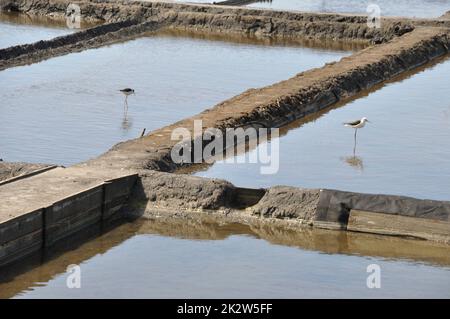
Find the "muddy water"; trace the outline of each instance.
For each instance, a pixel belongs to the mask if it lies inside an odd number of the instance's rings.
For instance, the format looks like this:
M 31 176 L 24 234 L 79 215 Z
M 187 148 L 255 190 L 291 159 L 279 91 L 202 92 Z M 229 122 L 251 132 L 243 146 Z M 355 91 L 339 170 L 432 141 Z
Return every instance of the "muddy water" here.
M 349 54 L 342 45 L 327 50 L 321 43 L 296 44 L 259 42 L 249 38 L 183 37 L 178 34 L 163 34 L 156 36 L 148 36 L 124 43 L 54 58 L 37 64 L 9 69 L 0 72 L 0 158 L 10 161 L 45 162 L 67 165 L 79 162 L 97 156 L 119 142 L 139 136 L 144 128 L 150 131 L 200 112 L 251 87 L 261 87 L 290 77 L 303 70 L 321 66 L 325 63 Z M 126 106 L 124 97 L 118 89 L 133 87 L 137 94 L 128 97 Z
M 73 32 L 75 31 L 67 27 L 65 21 L 53 20 L 43 17 L 32 17 L 22 14 L 15 14 L 0 12 L 0 49 L 16 45 L 31 43 L 42 40 L 46 40 Z
M 267 0 L 265 1 L 258 1 L 248 6 L 260 8 L 269 8 L 279 10 L 292 10 L 316 12 L 334 12 L 360 14 L 367 14 L 366 9 L 369 3 L 376 4 L 381 8 L 381 16 L 397 16 L 416 17 L 431 18 L 440 16 L 450 9 L 450 1 L 446 0 L 369 0 L 348 0 L 344 1 L 340 0 Z
M 442 62 L 409 77 L 380 87 L 366 96 L 362 96 L 325 113 L 296 123 L 282 131 L 284 135 L 279 140 L 279 171 L 271 175 L 262 175 L 260 171 L 261 164 L 230 164 L 219 162 L 196 175 L 228 179 L 237 185 L 251 187 L 266 187 L 274 185 L 288 185 L 312 188 L 332 188 L 359 192 L 397 194 L 431 199 L 450 200 L 450 86 L 448 82 L 450 71 L 450 61 L 448 58 Z M 371 122 L 358 131 L 356 151 L 353 155 L 354 137 L 354 130 L 343 126 L 342 123 L 362 118 L 367 117 Z M 253 155 L 269 145 L 261 144 L 258 148 L 251 151 Z M 241 154 L 239 160 L 245 160 L 246 154 Z
M 251 228 L 243 225 L 217 224 L 209 222 L 179 220 L 175 221 L 141 221 L 124 225 L 82 245 L 77 249 L 53 257 L 37 268 L 7 276 L 5 272 L 1 275 L 0 297 L 5 298 L 198 298 L 264 298 L 349 297 L 356 298 L 401 297 L 450 298 L 449 247 L 435 246 L 425 242 L 330 231 L 289 231 L 268 227 Z M 371 263 L 381 266 L 381 289 L 369 289 L 366 284 L 367 268 Z M 81 289 L 68 289 L 66 267 L 71 264 L 81 265 Z

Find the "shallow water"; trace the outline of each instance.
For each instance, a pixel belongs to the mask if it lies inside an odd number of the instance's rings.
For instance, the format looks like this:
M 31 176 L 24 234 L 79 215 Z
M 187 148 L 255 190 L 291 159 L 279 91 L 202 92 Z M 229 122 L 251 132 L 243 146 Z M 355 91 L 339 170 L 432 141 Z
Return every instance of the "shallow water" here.
M 394 297 L 450 298 L 450 272 L 448 247 L 433 246 L 426 242 L 329 231 L 313 231 L 309 230 L 292 232 L 269 227 L 253 228 L 241 225 L 219 225 L 212 223 L 179 221 L 177 222 L 139 221 L 121 226 L 98 238 L 84 244 L 76 250 L 66 252 L 36 268 L 18 275 L 12 281 L 0 284 L 0 297 L 33 298 L 250 298 L 336 298 L 340 297 L 365 298 Z M 69 274 L 64 271 L 69 264 L 81 265 L 81 289 L 70 289 L 65 285 Z M 380 265 L 381 272 L 381 289 L 368 289 L 366 283 L 367 267 L 372 264 Z
M 317 67 L 351 53 L 343 50 L 339 46 L 335 49 L 326 49 L 321 46 L 304 47 L 299 44 L 275 43 L 271 45 L 247 38 L 231 38 L 227 41 L 217 41 L 216 36 L 194 38 L 180 37 L 173 33 L 141 38 L 128 42 L 53 58 L 37 64 L 13 68 L 0 72 L 0 158 L 9 161 L 44 162 L 67 165 L 79 162 L 101 154 L 118 142 L 138 137 L 145 127 L 148 132 L 200 112 L 251 87 L 261 87 L 290 77 L 304 70 Z M 119 90 L 125 87 L 135 88 L 136 94 L 128 98 L 128 111 L 125 113 L 125 99 Z
M 266 1 L 259 1 L 249 5 L 250 7 L 265 8 L 269 8 L 279 10 L 291 10 L 317 12 L 335 12 L 342 13 L 365 14 L 368 4 L 377 4 L 381 10 L 381 16 L 397 16 L 414 17 L 431 18 L 440 16 L 450 9 L 450 1 L 446 0 L 369 0 L 344 0 L 346 1 L 338 0 L 268 0 Z
M 360 97 L 344 105 L 317 116 L 293 124 L 284 131 L 285 135 L 279 139 L 279 169 L 276 174 L 263 175 L 260 171 L 261 164 L 229 164 L 222 161 L 196 174 L 200 176 L 224 178 L 239 186 L 250 187 L 266 187 L 276 185 L 287 185 L 311 188 L 332 188 L 359 192 L 396 194 L 450 201 L 450 86 L 447 78 L 450 73 L 450 62 L 448 58 L 442 62 L 400 81 L 387 84 L 366 96 Z M 343 122 L 354 120 L 366 117 L 373 122 L 358 131 L 356 152 L 353 156 L 354 130 L 343 126 Z M 261 147 L 266 148 L 268 144 L 263 144 L 250 152 L 255 155 Z M 238 156 L 242 160 L 249 154 L 243 154 Z
M 68 28 L 64 21 L 58 21 L 47 19 L 44 17 L 35 17 L 33 18 L 29 16 L 21 14 L 9 14 L 0 12 L 0 49 L 16 45 L 31 43 L 42 40 L 46 40 L 76 31 L 76 30 Z

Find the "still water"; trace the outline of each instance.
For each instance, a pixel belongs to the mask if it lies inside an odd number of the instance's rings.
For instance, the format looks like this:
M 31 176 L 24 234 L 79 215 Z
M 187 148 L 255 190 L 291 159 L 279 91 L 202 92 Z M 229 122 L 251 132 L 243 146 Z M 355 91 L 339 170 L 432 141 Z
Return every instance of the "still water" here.
M 239 186 L 250 187 L 266 187 L 276 185 L 287 185 L 311 188 L 330 188 L 360 192 L 395 194 L 434 199 L 450 200 L 450 88 L 449 80 L 450 68 L 450 60 L 448 57 L 438 64 L 402 79 L 387 84 L 366 95 L 317 116 L 311 117 L 293 124 L 283 130 L 279 141 L 279 169 L 276 174 L 264 175 L 260 173 L 261 164 L 239 164 L 236 157 L 236 164 L 229 164 L 221 161 L 201 172 L 196 172 L 198 176 L 224 178 Z M 343 126 L 342 123 L 362 118 L 367 117 L 371 122 L 358 131 L 356 153 L 353 155 L 354 137 L 354 130 Z M 261 149 L 271 145 L 262 144 L 257 148 L 249 152 L 256 154 Z M 240 154 L 239 159 L 244 161 L 249 154 Z M 273 154 L 274 161 L 278 158 Z
M 376 4 L 380 7 L 380 11 L 381 16 L 397 16 L 414 17 L 429 18 L 438 17 L 450 10 L 450 1 L 446 0 L 358 0 L 270 0 L 264 1 L 255 1 L 255 3 L 249 5 L 250 7 L 265 8 L 269 8 L 279 10 L 291 10 L 317 12 L 333 12 L 342 13 L 367 14 L 366 9 L 369 4 Z
M 42 162 L 69 165 L 100 155 L 118 142 L 138 137 L 144 128 L 151 131 L 202 111 L 251 87 L 260 87 L 291 77 L 297 73 L 352 54 L 344 44 L 335 44 L 335 48 L 328 48 L 322 43 L 295 44 L 262 42 L 246 38 L 232 38 L 199 36 L 187 37 L 171 33 L 145 37 L 128 42 L 53 58 L 37 64 L 13 68 L 0 72 L 0 157 L 7 161 Z M 125 99 L 119 89 L 132 86 L 137 94 L 128 97 L 128 111 L 125 107 Z
M 74 30 L 68 28 L 64 21 L 58 20 L 53 20 L 43 17 L 33 17 L 22 14 L 13 14 L 0 12 L 0 49 L 12 46 L 36 42 L 42 40 L 46 40 L 73 32 Z
M 126 224 L 82 245 L 76 249 L 53 257 L 39 267 L 11 276 L 0 275 L 0 298 L 221 298 L 336 298 L 340 297 L 365 298 L 393 297 L 450 298 L 450 253 L 448 247 L 432 245 L 428 242 L 407 240 L 386 237 L 334 231 L 305 230 L 293 232 L 266 226 L 252 227 L 242 225 L 180 220 L 176 221 L 142 221 Z M 381 267 L 381 289 L 369 289 L 366 284 L 367 266 L 375 263 Z M 68 289 L 66 267 L 74 263 L 81 267 L 81 289 Z

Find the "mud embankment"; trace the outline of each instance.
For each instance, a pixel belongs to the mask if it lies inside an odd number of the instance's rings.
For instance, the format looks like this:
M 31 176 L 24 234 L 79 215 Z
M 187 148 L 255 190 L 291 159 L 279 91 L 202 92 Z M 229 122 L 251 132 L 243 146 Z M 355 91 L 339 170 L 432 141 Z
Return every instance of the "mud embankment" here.
M 380 213 L 384 216 L 399 216 L 433 222 L 445 226 L 450 220 L 450 202 L 428 201 L 396 196 L 360 194 L 326 190 L 310 190 L 288 187 L 275 187 L 264 191 L 255 204 L 235 209 L 242 190 L 225 181 L 204 179 L 185 175 L 158 173 L 149 170 L 172 172 L 189 164 L 176 164 L 171 159 L 171 150 L 178 141 L 171 140 L 171 134 L 174 129 L 181 127 L 189 129 L 194 138 L 193 120 L 203 120 L 203 128 L 214 127 L 224 132 L 226 128 L 251 126 L 253 122 L 266 127 L 280 127 L 294 120 L 319 111 L 339 101 L 343 101 L 366 89 L 448 53 L 450 45 L 447 29 L 421 28 L 385 44 L 370 47 L 340 61 L 326 66 L 301 73 L 290 79 L 261 89 L 251 89 L 239 95 L 197 115 L 153 132 L 141 138 L 119 144 L 98 158 L 84 163 L 79 166 L 120 169 L 131 168 L 139 171 L 141 183 L 133 201 L 133 209 L 148 217 L 157 216 L 162 212 L 185 218 L 193 211 L 219 214 L 237 222 L 246 222 L 259 218 L 271 224 L 275 221 L 290 224 L 306 224 L 325 228 L 346 229 L 353 210 L 359 210 Z M 430 230 L 423 232 L 424 227 L 419 230 L 396 230 L 398 235 L 404 235 L 450 243 L 450 237 L 444 233 L 435 233 Z M 194 157 L 193 162 L 200 160 Z
M 95 27 L 78 32 L 48 40 L 39 41 L 35 43 L 15 46 L 3 49 L 0 49 L 0 70 L 15 66 L 28 64 L 37 62 L 54 57 L 64 55 L 69 53 L 78 52 L 88 49 L 100 47 L 109 44 L 134 38 L 144 33 L 151 32 L 158 30 L 159 26 L 152 22 L 137 23 L 137 21 L 127 20 L 127 21 L 111 23 Z
M 79 3 L 86 18 L 105 20 L 108 24 L 68 36 L 5 50 L 4 68 L 11 61 L 19 63 L 99 46 L 162 27 L 200 31 L 226 32 L 264 36 L 303 37 L 307 36 L 370 41 L 381 44 L 372 46 L 334 63 L 298 74 L 292 78 L 260 89 L 251 89 L 192 117 L 155 131 L 144 137 L 118 144 L 102 156 L 71 168 L 83 172 L 96 171 L 100 172 L 130 170 L 140 173 L 140 181 L 134 190 L 130 208 L 149 217 L 163 211 L 186 217 L 193 211 L 219 214 L 239 222 L 263 220 L 269 223 L 280 221 L 285 224 L 307 224 L 321 227 L 345 229 L 350 221 L 354 222 L 353 229 L 360 227 L 369 232 L 362 223 L 367 220 L 366 211 L 424 220 L 442 225 L 443 233 L 434 233 L 434 228 L 418 228 L 406 220 L 414 229 L 399 229 L 396 234 L 450 242 L 446 224 L 450 217 L 450 203 L 397 198 L 322 190 L 308 190 L 286 187 L 278 187 L 267 190 L 242 190 L 225 181 L 204 179 L 191 176 L 163 173 L 172 172 L 191 164 L 174 163 L 171 157 L 171 149 L 179 142 L 171 139 L 172 130 L 182 127 L 190 130 L 192 138 L 188 143 L 195 143 L 194 120 L 201 120 L 204 128 L 216 128 L 224 132 L 226 128 L 247 127 L 256 124 L 267 128 L 280 127 L 300 118 L 320 111 L 340 101 L 344 101 L 360 92 L 448 53 L 450 45 L 448 28 L 418 27 L 400 20 L 386 20 L 381 29 L 368 29 L 365 17 L 330 14 L 309 14 L 256 10 L 215 6 L 149 2 L 83 2 Z M 42 0 L 8 1 L 7 8 L 33 14 L 64 15 L 67 2 Z M 239 199 L 252 197 L 251 204 L 238 206 Z M 201 162 L 206 159 L 193 156 L 191 162 Z M 373 205 L 372 196 L 377 196 L 380 205 Z M 280 200 L 287 204 L 280 208 Z
M 343 40 L 356 41 L 362 43 L 381 43 L 414 30 L 414 25 L 410 21 L 396 20 L 385 20 L 380 29 L 368 28 L 365 17 L 327 14 L 280 12 L 273 11 L 206 5 L 156 2 L 108 2 L 82 1 L 77 3 L 80 7 L 82 19 L 89 21 L 103 21 L 107 24 L 50 40 L 0 50 L 0 69 L 37 62 L 48 58 L 127 40 L 147 32 L 165 29 L 228 34 L 270 38 L 288 38 L 293 40 L 306 39 Z M 70 1 L 32 0 L 3 0 L 0 4 L 0 9 L 6 11 L 16 11 L 28 14 L 64 19 Z
M 134 197 L 137 202 L 149 202 L 154 208 L 168 209 L 175 208 L 189 210 L 220 209 L 229 206 L 233 201 L 235 194 L 235 187 L 230 183 L 222 180 L 214 179 L 208 179 L 187 175 L 170 174 L 156 171 L 143 170 L 139 173 L 140 178 L 134 192 Z
M 367 18 L 363 16 L 353 16 L 334 14 L 300 13 L 200 4 L 191 4 L 160 2 L 118 1 L 109 2 L 99 1 L 81 1 L 76 4 L 80 6 L 82 17 L 88 20 L 114 22 L 129 20 L 144 21 L 170 22 L 170 27 L 197 30 L 245 34 L 255 34 L 261 36 L 306 37 L 355 40 L 382 42 L 411 31 L 414 27 L 410 21 L 398 19 L 397 20 L 389 19 L 383 20 L 382 27 L 378 29 L 367 27 Z M 68 1 L 34 0 L 4 0 L 2 7 L 6 10 L 12 10 L 31 14 L 64 17 L 66 8 L 72 2 Z
M 187 175 L 142 170 L 138 173 L 140 177 L 132 192 L 132 196 L 126 207 L 127 214 L 134 217 L 195 219 L 196 213 L 200 216 L 208 216 L 215 219 L 250 225 L 277 225 L 282 227 L 293 228 L 304 226 L 313 226 L 317 228 L 352 230 L 370 233 L 386 234 L 432 240 L 438 242 L 450 244 L 450 202 L 417 199 L 403 196 L 365 194 L 323 189 L 305 189 L 293 187 L 279 186 L 259 190 L 243 189 L 235 186 L 224 180 L 203 178 Z M 357 211 L 363 211 L 378 221 L 377 228 L 361 228 L 361 219 Z M 260 195 L 256 202 L 245 205 L 239 200 L 248 195 L 250 191 Z M 401 219 L 404 224 L 395 226 L 390 222 L 395 219 Z
M 447 11 L 445 14 L 440 17 L 440 20 L 450 20 L 450 11 Z
M 171 132 L 178 127 L 189 129 L 194 137 L 193 124 L 194 120 L 202 120 L 204 128 L 215 127 L 225 133 L 226 128 L 245 127 L 257 123 L 267 128 L 280 127 L 293 121 L 324 109 L 340 101 L 344 101 L 362 91 L 402 73 L 424 64 L 437 57 L 447 54 L 450 46 L 447 30 L 432 28 L 420 28 L 388 43 L 367 48 L 351 56 L 343 58 L 339 62 L 328 64 L 323 67 L 303 72 L 290 79 L 259 89 L 251 89 L 237 96 L 223 102 L 192 117 L 155 131 L 142 138 L 119 143 L 106 153 L 82 165 L 116 168 L 148 169 L 171 172 L 181 167 L 185 167 L 190 164 L 174 163 L 171 158 L 171 150 L 179 141 L 171 139 Z M 193 158 L 193 162 L 205 160 Z

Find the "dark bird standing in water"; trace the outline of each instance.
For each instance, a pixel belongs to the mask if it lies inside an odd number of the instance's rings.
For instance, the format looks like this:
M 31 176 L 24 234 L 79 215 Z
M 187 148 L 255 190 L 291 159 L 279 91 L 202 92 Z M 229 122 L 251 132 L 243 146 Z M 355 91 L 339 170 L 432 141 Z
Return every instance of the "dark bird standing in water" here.
M 134 94 L 135 92 L 135 90 L 130 88 L 126 88 L 119 90 L 125 95 L 124 108 L 124 116 L 122 124 L 122 127 L 126 130 L 128 130 L 130 126 L 127 115 L 128 111 L 128 104 L 127 100 L 128 96 Z
M 125 96 L 128 96 L 135 93 L 134 89 L 129 88 L 125 88 L 120 90 Z

